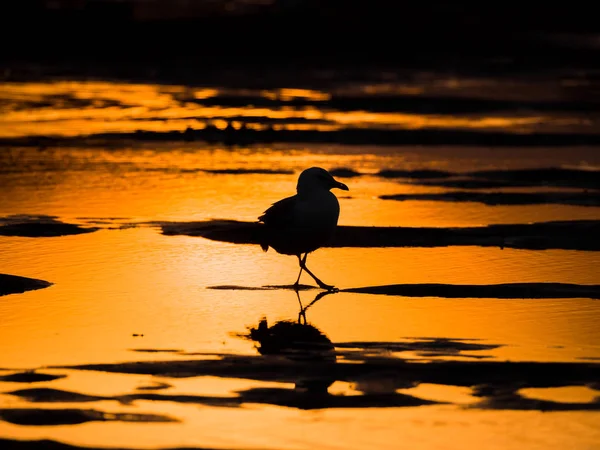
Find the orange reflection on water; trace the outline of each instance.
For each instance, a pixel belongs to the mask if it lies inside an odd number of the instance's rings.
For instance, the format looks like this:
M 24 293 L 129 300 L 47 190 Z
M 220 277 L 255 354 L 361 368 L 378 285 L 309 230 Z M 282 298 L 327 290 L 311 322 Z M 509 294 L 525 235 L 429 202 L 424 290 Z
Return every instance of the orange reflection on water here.
M 94 217 L 105 230 L 89 234 L 49 239 L 1 238 L 0 248 L 12 256 L 2 271 L 49 280 L 57 285 L 45 290 L 24 294 L 32 303 L 4 302 L 4 319 L 14 321 L 0 330 L 0 341 L 9 347 L 0 354 L 34 361 L 43 355 L 78 359 L 84 356 L 70 347 L 90 333 L 107 337 L 84 353 L 107 358 L 126 341 L 131 346 L 131 333 L 144 332 L 146 340 L 165 347 L 192 349 L 200 342 L 209 343 L 230 331 L 241 329 L 261 311 L 277 317 L 294 317 L 297 305 L 292 292 L 207 291 L 205 286 L 226 285 L 256 286 L 293 283 L 298 271 L 296 259 L 272 252 L 263 253 L 258 246 L 239 246 L 186 236 L 162 236 L 157 228 L 119 229 L 120 225 L 157 220 L 204 220 L 216 218 L 254 220 L 273 202 L 294 193 L 297 174 L 216 174 L 196 172 L 196 168 L 241 168 L 250 163 L 253 168 L 289 168 L 279 152 L 270 158 L 261 153 L 220 151 L 202 155 L 191 151 L 156 152 L 68 149 L 56 153 L 57 165 L 74 158 L 76 166 L 66 166 L 56 178 L 46 179 L 34 174 L 31 185 L 5 184 L 6 199 L 0 214 L 45 213 L 94 227 Z M 599 351 L 592 345 L 598 337 L 593 308 L 587 300 L 536 301 L 403 299 L 341 293 L 325 299 L 312 310 L 314 320 L 337 339 L 396 339 L 407 336 L 488 338 L 501 343 L 527 343 L 523 348 L 511 347 L 507 356 L 514 358 L 575 358 Z M 597 283 L 598 253 L 551 250 L 540 252 L 474 247 L 418 248 L 322 249 L 309 257 L 309 267 L 325 281 L 343 288 L 403 283 L 490 284 L 516 282 L 548 282 Z M 372 177 L 346 181 L 354 198 L 342 199 L 340 223 L 357 225 L 470 226 L 497 222 L 499 211 L 506 215 L 504 222 L 518 223 L 524 219 L 523 208 L 493 208 L 431 202 L 393 202 L 379 200 L 374 194 L 398 191 L 398 183 Z M 531 207 L 531 216 L 543 220 L 575 217 L 575 212 L 594 214 L 589 208 L 571 209 Z M 331 161 L 335 156 L 289 152 L 293 168 Z M 49 337 L 55 329 L 69 330 L 54 345 Z M 548 340 L 567 348 L 559 351 L 546 349 Z M 54 347 L 40 353 L 40 340 Z M 211 321 L 198 328 L 196 319 Z
M 193 91 L 193 95 L 195 99 L 204 99 L 214 97 L 218 95 L 219 94 L 219 90 L 218 89 L 210 88 L 206 88 L 202 89 L 194 89 Z
M 193 353 L 258 354 L 250 343 L 231 334 L 244 332 L 264 316 L 271 322 L 298 318 L 299 306 L 294 292 L 287 290 L 213 290 L 218 284 L 251 287 L 294 283 L 299 268 L 295 258 L 261 250 L 258 245 L 237 245 L 188 236 L 165 236 L 158 228 L 137 222 L 223 218 L 253 220 L 274 201 L 294 193 L 298 172 L 309 165 L 376 169 L 426 163 L 467 170 L 471 167 L 442 153 L 339 154 L 329 149 L 268 151 L 207 149 L 196 146 L 114 149 L 27 149 L 15 154 L 23 172 L 16 175 L 2 174 L 0 216 L 25 213 L 56 214 L 63 220 L 103 228 L 93 233 L 52 238 L 0 237 L 0 254 L 11 256 L 3 260 L 2 272 L 43 279 L 55 283 L 49 288 L 3 297 L 0 306 L 0 367 L 31 369 L 49 365 L 202 358 L 197 356 L 131 351 L 137 349 L 170 349 Z M 496 447 L 515 450 L 551 437 L 558 447 L 591 448 L 597 433 L 596 417 L 581 412 L 483 411 L 460 408 L 472 401 L 468 388 L 422 385 L 403 392 L 460 404 L 416 407 L 305 410 L 249 403 L 241 407 L 198 406 L 179 396 L 170 401 L 140 400 L 128 403 L 110 399 L 81 404 L 25 405 L 58 408 L 67 406 L 113 412 L 166 414 L 178 421 L 170 423 L 96 423 L 55 427 L 18 426 L 0 420 L 0 437 L 49 438 L 87 446 L 174 447 L 182 445 L 267 448 L 392 448 L 409 439 L 413 448 L 433 449 L 447 446 L 458 432 L 486 448 L 494 448 L 493 436 L 501 436 Z M 584 299 L 478 299 L 414 298 L 341 292 L 324 297 L 307 312 L 308 319 L 334 342 L 362 341 L 398 343 L 417 337 L 468 339 L 501 346 L 478 354 L 502 360 L 571 361 L 600 356 L 597 300 Z M 597 283 L 598 252 L 504 250 L 472 246 L 432 248 L 359 248 L 321 249 L 309 256 L 308 266 L 325 281 L 343 288 L 402 283 L 487 284 L 513 282 L 546 282 Z M 376 196 L 416 187 L 372 176 L 346 180 L 351 198 L 341 198 L 341 223 L 357 225 L 467 226 L 504 221 L 517 223 L 526 219 L 571 219 L 595 213 L 588 208 L 502 207 L 421 202 L 384 202 Z M 237 389 L 273 387 L 290 388 L 289 383 L 270 384 L 239 380 L 196 377 L 184 379 L 52 369 L 68 377 L 40 386 L 97 395 L 131 394 L 155 381 L 171 384 L 161 394 L 235 397 Z M 213 174 L 200 169 L 291 169 L 292 174 Z M 3 386 L 0 407 L 26 406 L 6 393 L 21 386 Z M 526 392 L 530 395 L 563 399 L 560 392 Z M 315 291 L 300 292 L 304 305 L 314 299 Z M 350 388 L 338 383 L 333 392 Z M 462 150 L 467 161 L 472 150 Z
M 36 100 L 41 101 L 50 96 L 63 96 L 67 95 L 82 99 L 115 100 L 127 105 L 138 105 L 152 107 L 164 107 L 172 104 L 172 94 L 184 93 L 188 90 L 183 86 L 119 83 L 99 82 L 61 81 L 62 82 L 34 83 L 0 83 L 0 95 L 9 100 Z
M 0 137 L 15 137 L 33 135 L 51 135 L 72 136 L 106 132 L 130 132 L 140 130 L 163 132 L 184 130 L 188 127 L 199 128 L 208 120 L 246 117 L 255 122 L 271 120 L 305 120 L 307 124 L 281 125 L 287 129 L 334 130 L 345 126 L 405 129 L 459 129 L 500 130 L 516 132 L 528 132 L 544 130 L 561 130 L 570 127 L 589 127 L 591 123 L 584 123 L 581 119 L 557 115 L 467 115 L 463 114 L 445 115 L 392 112 L 342 111 L 332 109 L 326 102 L 332 97 L 329 93 L 305 89 L 283 89 L 272 91 L 250 92 L 246 95 L 258 95 L 285 103 L 271 107 L 255 107 L 250 102 L 244 106 L 202 105 L 202 99 L 214 98 L 228 91 L 214 88 L 187 88 L 183 86 L 70 81 L 51 83 L 5 83 L 0 85 L 0 98 L 6 105 L 0 116 Z M 299 98 L 322 102 L 322 106 L 291 107 L 284 102 Z
M 129 349 L 138 347 L 176 349 L 187 351 L 251 351 L 249 344 L 229 336 L 230 332 L 242 332 L 265 314 L 271 321 L 298 317 L 298 301 L 292 291 L 210 290 L 208 286 L 229 285 L 253 287 L 268 285 L 288 285 L 294 282 L 299 271 L 295 258 L 262 251 L 258 245 L 239 246 L 184 236 L 163 236 L 155 229 L 109 229 L 79 236 L 46 239 L 3 238 L 0 249 L 13 257 L 4 264 L 3 272 L 49 280 L 55 285 L 38 291 L 5 297 L 0 305 L 3 323 L 0 333 L 0 367 L 34 367 L 40 365 L 157 358 L 152 354 L 131 354 Z M 581 357 L 599 357 L 596 301 L 587 299 L 469 299 L 413 298 L 340 292 L 323 298 L 310 309 L 307 317 L 334 341 L 375 341 L 392 342 L 411 337 L 474 339 L 503 346 L 484 353 L 509 360 L 574 361 Z M 437 249 L 321 249 L 307 259 L 309 267 L 324 281 L 345 288 L 403 283 L 490 284 L 513 282 L 566 281 L 583 284 L 595 281 L 593 270 L 600 262 L 595 254 L 578 259 L 573 252 L 542 253 L 465 248 Z M 302 303 L 309 304 L 316 293 L 301 292 Z M 175 355 L 162 354 L 160 358 L 179 358 Z M 311 284 L 310 278 L 304 275 L 301 282 Z
M 363 111 L 354 111 L 350 112 L 326 112 L 323 117 L 344 125 L 365 126 L 375 124 L 390 127 L 408 129 L 441 128 L 455 129 L 512 130 L 533 130 L 535 126 L 548 123 L 551 119 L 542 116 L 532 117 L 497 116 L 493 117 L 447 115 L 445 116 L 430 114 L 424 115 L 396 113 L 378 113 Z M 576 124 L 576 121 L 566 119 L 562 120 L 555 119 L 556 123 L 561 125 Z
M 313 90 L 307 89 L 289 88 L 286 88 L 273 91 L 261 91 L 261 95 L 267 98 L 275 100 L 280 100 L 287 101 L 292 100 L 298 98 L 303 98 L 318 101 L 323 101 L 328 100 L 332 97 L 329 93 Z

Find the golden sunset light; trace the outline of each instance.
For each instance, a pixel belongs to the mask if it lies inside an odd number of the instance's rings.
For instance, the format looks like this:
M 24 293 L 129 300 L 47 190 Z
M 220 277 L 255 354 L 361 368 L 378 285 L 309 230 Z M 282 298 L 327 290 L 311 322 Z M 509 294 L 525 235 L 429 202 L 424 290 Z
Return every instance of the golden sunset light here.
M 27 0 L 3 4 L 0 20 L 5 43 L 0 73 L 0 450 L 362 449 L 586 450 L 600 448 L 598 421 L 600 366 L 600 91 L 597 14 L 583 2 L 541 5 L 455 1 L 395 2 L 372 0 Z

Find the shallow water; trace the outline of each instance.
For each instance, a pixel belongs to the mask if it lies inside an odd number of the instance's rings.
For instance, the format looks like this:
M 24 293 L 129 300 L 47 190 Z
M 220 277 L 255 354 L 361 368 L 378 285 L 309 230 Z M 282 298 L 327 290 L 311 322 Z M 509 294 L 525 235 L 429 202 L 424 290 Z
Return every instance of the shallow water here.
M 190 236 L 166 236 L 151 221 L 195 221 L 219 218 L 253 221 L 275 200 L 294 194 L 297 176 L 305 167 L 350 168 L 365 175 L 343 179 L 351 191 L 340 193 L 340 225 L 435 227 L 459 227 L 587 219 L 600 220 L 600 208 L 568 205 L 487 206 L 475 203 L 381 200 L 379 195 L 446 191 L 450 189 L 414 184 L 415 179 L 381 177 L 378 172 L 386 169 L 468 171 L 555 167 L 587 169 L 600 167 L 600 152 L 594 147 L 549 148 L 367 147 L 274 144 L 266 146 L 231 148 L 201 143 L 138 143 L 91 147 L 5 147 L 0 150 L 0 221 L 46 221 L 33 215 L 55 215 L 60 221 L 101 228 L 91 233 L 56 237 L 0 236 L 0 272 L 51 281 L 52 287 L 0 297 L 0 376 L 31 368 L 67 378 L 31 383 L 0 381 L 0 437 L 26 439 L 50 438 L 77 445 L 141 447 L 205 446 L 245 448 L 397 448 L 402 441 L 416 448 L 446 448 L 459 431 L 464 443 L 492 448 L 594 448 L 600 441 L 595 410 L 598 384 L 574 385 L 557 378 L 550 387 L 518 385 L 524 396 L 555 402 L 550 406 L 483 406 L 471 386 L 422 382 L 415 386 L 388 385 L 385 374 L 369 379 L 336 379 L 327 392 L 351 397 L 371 390 L 407 394 L 415 398 L 449 402 L 422 406 L 325 407 L 316 409 L 279 405 L 274 401 L 249 401 L 230 407 L 174 401 L 92 399 L 84 403 L 68 400 L 36 403 L 7 393 L 18 389 L 42 387 L 112 397 L 140 392 L 139 388 L 166 383 L 157 393 L 236 398 L 237 392 L 260 387 L 293 389 L 294 383 L 282 378 L 262 379 L 257 373 L 246 376 L 187 373 L 127 373 L 116 366 L 107 371 L 55 367 L 135 361 L 180 361 L 214 359 L 216 354 L 259 358 L 254 342 L 238 337 L 265 317 L 269 323 L 298 319 L 298 296 L 290 289 L 246 290 L 210 288 L 215 286 L 254 287 L 291 284 L 297 276 L 297 261 L 253 245 L 236 245 Z M 581 363 L 600 359 L 599 302 L 591 298 L 528 299 L 410 297 L 343 292 L 347 288 L 409 283 L 451 284 L 548 283 L 600 284 L 598 251 L 532 250 L 471 246 L 425 248 L 323 248 L 311 255 L 307 263 L 322 279 L 343 289 L 320 299 L 306 310 L 306 318 L 342 350 L 345 343 L 408 343 L 408 350 L 375 352 L 381 360 L 534 362 Z M 96 421 L 77 425 L 17 424 L 2 410 L 34 407 L 96 409 L 101 411 L 162 414 L 178 421 L 170 423 Z M 118 101 L 146 99 L 149 108 L 170 100 L 153 87 L 110 88 L 97 84 L 97 91 L 119 96 Z M 426 353 L 410 346 L 422 339 L 439 339 L 483 344 L 481 348 L 453 352 L 442 346 Z M 37 84 L 20 90 L 6 88 L 15 95 L 47 95 Z M 16 112 L 2 123 L 4 137 L 24 128 L 11 128 Z M 314 299 L 317 290 L 298 292 L 304 307 Z M 540 186 L 510 188 L 519 192 L 535 192 Z M 222 169 L 249 170 L 241 173 L 213 173 Z M 579 404 L 566 411 L 555 410 L 564 405 Z M 101 121 L 92 107 L 92 124 Z M 75 117 L 87 111 L 78 104 Z

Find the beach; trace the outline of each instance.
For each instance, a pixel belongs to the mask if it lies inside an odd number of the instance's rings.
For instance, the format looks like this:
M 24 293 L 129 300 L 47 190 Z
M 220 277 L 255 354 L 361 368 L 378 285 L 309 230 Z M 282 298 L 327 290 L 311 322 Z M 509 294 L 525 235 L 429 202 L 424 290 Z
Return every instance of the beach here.
M 119 72 L 96 75 L 15 65 L 0 84 L 0 448 L 5 449 L 209 449 L 352 449 L 383 448 L 590 449 L 599 447 L 600 313 L 600 102 L 594 94 L 598 81 L 595 70 L 540 70 L 526 73 L 458 73 L 431 69 L 367 70 L 358 78 L 343 70 L 282 72 L 261 78 L 250 70 L 246 85 L 240 71 L 200 73 L 195 77 L 122 76 Z M 298 258 L 261 250 L 259 216 L 274 202 L 295 194 L 299 173 L 312 166 L 324 167 L 350 190 L 335 190 L 341 210 L 335 237 L 308 257 L 309 268 L 340 291 L 324 292 L 304 273 L 297 290 Z

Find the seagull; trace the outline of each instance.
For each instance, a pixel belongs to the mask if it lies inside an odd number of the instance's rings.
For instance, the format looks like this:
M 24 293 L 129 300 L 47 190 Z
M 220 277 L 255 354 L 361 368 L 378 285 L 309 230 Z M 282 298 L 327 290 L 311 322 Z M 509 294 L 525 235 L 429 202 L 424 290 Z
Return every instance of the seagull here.
M 303 171 L 299 176 L 296 190 L 297 194 L 278 201 L 265 211 L 258 219 L 265 227 L 260 244 L 265 253 L 270 246 L 278 253 L 286 255 L 294 255 L 298 258 L 300 269 L 294 288 L 298 288 L 301 275 L 304 270 L 316 281 L 320 288 L 330 291 L 337 291 L 335 287 L 324 283 L 309 270 L 306 265 L 307 256 L 328 242 L 336 228 L 340 210 L 338 199 L 330 190 L 336 188 L 347 191 L 350 189 L 344 184 L 335 180 L 329 172 L 319 167 L 312 167 Z

